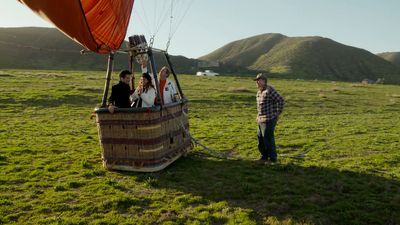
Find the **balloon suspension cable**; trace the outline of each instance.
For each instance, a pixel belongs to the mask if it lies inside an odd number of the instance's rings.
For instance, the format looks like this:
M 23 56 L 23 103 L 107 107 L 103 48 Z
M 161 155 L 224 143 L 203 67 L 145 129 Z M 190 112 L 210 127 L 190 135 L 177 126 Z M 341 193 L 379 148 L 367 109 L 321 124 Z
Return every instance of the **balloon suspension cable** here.
M 171 40 L 177 31 L 187 14 L 194 0 L 191 0 L 185 9 L 183 9 L 183 13 L 182 16 L 176 17 L 175 18 L 173 17 L 174 13 L 173 9 L 175 6 L 173 5 L 173 1 L 175 0 L 172 0 L 171 3 L 170 20 L 170 28 L 169 35 L 168 39 Z M 173 19 L 175 19 L 175 23 L 173 23 Z
M 177 117 L 173 113 L 168 110 L 168 107 L 163 108 L 166 110 L 167 114 L 178 121 L 181 128 L 191 140 L 193 145 L 202 147 L 208 156 L 221 159 L 246 160 L 255 160 L 258 158 L 250 157 L 244 157 L 239 155 L 238 156 L 236 151 L 239 146 L 238 145 L 234 145 L 231 149 L 221 150 L 213 149 L 207 146 L 196 139 L 195 139 L 181 120 L 177 119 Z M 299 153 L 289 154 L 280 154 L 279 156 L 282 158 L 290 158 L 296 160 L 304 160 L 308 153 L 312 149 L 308 149 L 308 150 Z M 186 117 L 188 117 L 188 115 L 182 108 L 182 114 Z
M 168 50 L 168 47 L 169 49 L 171 39 L 169 39 L 166 44 L 166 48 L 165 51 L 167 54 Z
M 166 50 L 164 51 L 168 52 L 168 48 L 169 48 L 172 37 L 172 32 L 173 16 L 173 2 L 175 1 L 171 0 L 170 13 L 170 19 L 169 23 L 170 22 L 168 38 L 166 45 Z
M 149 47 L 152 48 L 154 42 L 155 36 L 156 35 L 151 35 L 150 38 L 149 43 Z

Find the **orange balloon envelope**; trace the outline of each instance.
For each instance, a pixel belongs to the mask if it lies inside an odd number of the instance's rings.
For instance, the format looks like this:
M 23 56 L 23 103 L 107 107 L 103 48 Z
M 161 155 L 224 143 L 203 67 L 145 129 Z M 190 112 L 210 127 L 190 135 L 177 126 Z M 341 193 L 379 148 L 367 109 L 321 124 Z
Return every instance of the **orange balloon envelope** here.
M 65 34 L 89 50 L 99 53 L 108 53 L 119 48 L 125 37 L 134 1 L 135 0 L 18 0 L 27 6 L 37 14 L 46 20 L 52 23 Z

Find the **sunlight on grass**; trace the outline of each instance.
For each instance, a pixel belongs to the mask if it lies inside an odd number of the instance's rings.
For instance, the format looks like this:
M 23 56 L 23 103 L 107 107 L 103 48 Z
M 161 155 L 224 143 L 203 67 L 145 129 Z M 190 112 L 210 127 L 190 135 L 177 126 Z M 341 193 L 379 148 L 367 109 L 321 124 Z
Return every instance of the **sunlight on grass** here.
M 400 99 L 400 87 L 388 85 L 371 85 L 336 82 L 270 79 L 271 84 L 286 98 L 286 108 L 279 121 L 276 132 L 277 143 L 281 164 L 273 166 L 260 165 L 251 160 L 259 157 L 256 138 L 256 123 L 255 84 L 250 77 L 226 76 L 208 78 L 185 75 L 180 76 L 180 82 L 189 101 L 190 130 L 193 137 L 210 148 L 239 158 L 224 159 L 212 157 L 199 146 L 161 172 L 150 174 L 108 171 L 103 168 L 95 121 L 90 119 L 91 111 L 101 100 L 104 73 L 99 72 L 1 70 L 0 75 L 0 105 L 1 109 L 0 142 L 1 191 L 0 206 L 0 224 L 262 224 L 400 224 Z

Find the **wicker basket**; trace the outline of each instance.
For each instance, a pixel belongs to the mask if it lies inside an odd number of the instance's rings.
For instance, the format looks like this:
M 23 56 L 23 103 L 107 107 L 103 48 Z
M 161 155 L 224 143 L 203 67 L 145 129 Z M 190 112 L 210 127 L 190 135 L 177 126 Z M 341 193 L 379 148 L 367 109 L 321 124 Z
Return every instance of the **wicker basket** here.
M 108 169 L 129 171 L 152 172 L 161 170 L 176 160 L 186 151 L 191 148 L 191 140 L 188 132 L 189 126 L 187 112 L 187 101 L 171 104 L 162 108 L 158 106 L 149 108 L 143 108 L 117 109 L 113 114 L 109 113 L 107 109 L 103 108 L 96 109 L 99 138 L 102 152 L 103 165 Z

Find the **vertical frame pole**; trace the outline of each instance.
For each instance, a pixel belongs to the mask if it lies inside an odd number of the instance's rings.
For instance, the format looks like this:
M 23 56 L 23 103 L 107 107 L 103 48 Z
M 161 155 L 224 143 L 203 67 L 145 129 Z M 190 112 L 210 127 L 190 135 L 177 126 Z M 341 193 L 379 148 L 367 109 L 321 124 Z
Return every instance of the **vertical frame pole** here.
M 151 47 L 150 49 L 149 47 L 148 51 L 148 55 L 150 59 L 151 68 L 155 81 L 157 93 L 157 98 L 159 101 L 161 106 L 162 106 L 163 102 L 161 98 L 160 91 L 159 80 L 158 82 L 157 72 L 154 59 L 154 58 Z
M 171 69 L 171 71 L 173 75 L 178 88 L 179 93 L 182 99 L 184 98 L 184 97 L 179 81 L 176 74 L 174 70 L 168 54 L 166 51 L 164 54 L 170 69 Z
M 132 52 L 130 52 L 129 55 L 129 69 L 132 74 L 132 78 L 130 84 L 132 93 L 133 91 L 134 93 L 135 87 L 135 81 L 134 66 L 134 57 Z
M 114 54 L 112 51 L 109 55 L 108 60 L 107 72 L 106 76 L 106 80 L 104 88 L 104 90 L 103 94 L 101 107 L 106 107 L 107 102 L 107 98 L 108 94 L 109 86 L 111 78 L 111 74 L 113 70 L 113 66 Z

